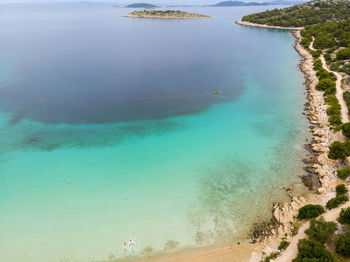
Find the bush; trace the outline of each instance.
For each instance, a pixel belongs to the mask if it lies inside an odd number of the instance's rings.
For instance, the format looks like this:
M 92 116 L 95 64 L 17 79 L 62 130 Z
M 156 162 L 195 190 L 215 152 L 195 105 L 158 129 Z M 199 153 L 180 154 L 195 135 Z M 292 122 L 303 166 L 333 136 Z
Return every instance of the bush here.
M 336 192 L 337 196 L 341 195 L 345 195 L 348 191 L 345 185 L 343 184 L 339 184 L 341 185 L 337 185 L 336 188 Z
M 336 262 L 336 260 L 332 254 L 333 253 L 331 253 L 325 249 L 324 245 L 314 240 L 305 239 L 301 239 L 298 243 L 298 253 L 297 257 L 292 261 L 295 262 Z
M 323 244 L 332 236 L 337 229 L 337 227 L 336 223 L 332 222 L 327 222 L 322 216 L 319 220 L 313 219 L 310 221 L 310 225 L 309 229 L 305 230 L 305 232 L 309 237 L 309 238 L 319 242 Z
M 345 257 L 350 257 L 350 233 L 345 233 L 347 234 L 339 234 L 338 238 L 336 242 L 336 251 L 339 255 L 340 254 Z
M 263 260 L 265 261 L 263 262 L 270 262 L 271 259 L 275 259 L 277 257 L 277 253 L 273 252 Z
M 347 178 L 350 174 L 350 168 L 348 167 L 341 170 L 338 170 L 337 173 L 338 177 L 343 180 L 347 179 Z
M 328 154 L 328 158 L 336 160 L 338 159 L 345 160 L 346 156 L 347 156 L 345 151 L 345 147 L 344 143 L 337 141 L 336 141 L 332 143 L 329 148 L 330 150 Z
M 278 250 L 284 250 L 288 247 L 290 243 L 288 241 L 284 240 L 282 240 L 279 245 L 278 248 Z
M 336 54 L 337 59 L 340 60 L 350 59 L 350 48 L 347 48 L 339 50 Z
M 305 205 L 305 206 L 299 209 L 299 212 L 297 218 L 299 219 L 303 219 L 314 218 L 325 212 L 324 207 L 320 205 L 316 205 L 308 204 L 310 205 Z
M 344 224 L 350 224 L 350 207 L 349 207 L 345 209 L 341 209 L 341 211 L 338 219 L 339 223 Z
M 332 209 L 338 207 L 342 204 L 348 201 L 349 199 L 350 198 L 346 195 L 340 195 L 336 196 L 337 197 L 331 199 L 327 202 L 326 206 L 328 209 Z
M 316 89 L 321 91 L 325 91 L 327 93 L 335 93 L 335 83 L 332 79 L 328 77 L 329 78 L 322 78 L 316 86 Z M 328 90 L 332 90 L 333 91 L 328 91 Z M 328 74 L 327 70 L 326 73 Z
M 345 137 L 350 138 L 350 122 L 343 124 L 341 127 L 342 132 Z
M 334 126 L 340 125 L 342 123 L 341 116 L 339 115 L 332 115 L 334 116 L 330 116 L 328 120 L 331 125 Z

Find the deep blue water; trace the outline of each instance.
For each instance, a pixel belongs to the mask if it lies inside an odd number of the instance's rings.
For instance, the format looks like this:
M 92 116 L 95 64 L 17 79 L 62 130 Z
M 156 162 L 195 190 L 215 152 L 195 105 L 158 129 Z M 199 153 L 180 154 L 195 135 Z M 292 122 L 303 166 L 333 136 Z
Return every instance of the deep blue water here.
M 8 262 L 75 261 L 88 261 L 105 259 L 109 256 L 142 255 L 145 248 L 150 247 L 156 252 L 169 250 L 169 243 L 177 243 L 176 249 L 232 241 L 245 235 L 250 225 L 260 219 L 270 218 L 271 202 L 288 199 L 282 187 L 293 184 L 301 188 L 298 176 L 303 173 L 301 160 L 304 156 L 303 143 L 308 135 L 306 118 L 302 115 L 305 99 L 303 77 L 297 66 L 300 58 L 293 48 L 294 39 L 289 32 L 238 26 L 233 22 L 246 14 L 263 10 L 268 7 L 196 8 L 182 8 L 189 11 L 212 15 L 212 19 L 177 20 L 133 19 L 122 17 L 129 9 L 100 6 L 21 7 L 2 7 L 0 11 L 0 240 L 0 261 Z M 135 249 L 128 251 L 123 249 L 123 243 L 131 238 L 136 242 Z M 212 91 L 220 91 L 220 95 L 213 95 Z

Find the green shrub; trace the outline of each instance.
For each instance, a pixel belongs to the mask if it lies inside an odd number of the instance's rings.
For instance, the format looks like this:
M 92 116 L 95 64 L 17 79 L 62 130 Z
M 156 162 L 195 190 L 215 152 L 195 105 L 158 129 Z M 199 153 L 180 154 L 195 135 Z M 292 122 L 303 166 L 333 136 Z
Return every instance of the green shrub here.
M 338 219 L 339 223 L 344 224 L 350 224 L 350 207 L 349 207 L 345 209 L 342 208 Z
M 317 241 L 313 240 L 305 239 L 300 239 L 298 243 L 298 253 L 297 257 L 292 261 L 295 262 L 336 262 L 336 260 L 332 254 L 333 253 L 331 253 L 325 249 L 324 245 Z
M 277 257 L 277 253 L 273 252 L 263 260 L 265 261 L 263 262 L 270 262 L 271 259 L 275 259 Z
M 348 138 L 350 138 L 350 122 L 346 123 L 341 126 L 341 128 L 343 135 L 347 137 Z
M 348 167 L 337 171 L 337 174 L 339 178 L 343 180 L 347 179 L 347 178 L 350 174 L 350 168 Z
M 340 60 L 350 59 L 350 48 L 347 48 L 339 50 L 336 54 L 337 59 Z
M 324 207 L 320 205 L 316 205 L 308 204 L 310 205 L 305 205 L 305 206 L 299 209 L 299 212 L 297 218 L 299 219 L 303 219 L 314 218 L 325 212 Z
M 282 240 L 279 245 L 278 248 L 278 250 L 284 250 L 288 247 L 290 243 L 288 241 L 284 240 Z
M 345 185 L 343 184 L 339 184 L 341 185 L 337 185 L 336 188 L 336 192 L 337 196 L 346 194 L 348 191 Z
M 317 58 L 321 55 L 322 51 L 319 50 L 315 51 L 312 50 L 310 51 L 312 56 L 315 58 Z
M 340 125 L 342 123 L 341 116 L 339 115 L 332 115 L 334 116 L 330 116 L 328 120 L 331 125 L 334 126 Z
M 326 206 L 328 209 L 332 209 L 338 207 L 342 204 L 348 201 L 349 199 L 350 198 L 346 195 L 339 195 L 331 199 L 327 202 Z
M 335 91 L 335 83 L 332 79 L 328 77 L 329 78 L 322 78 L 316 86 L 317 91 L 318 90 L 327 92 L 327 90 L 334 90 L 333 94 Z M 331 93 L 333 92 L 329 92 L 327 93 Z
M 339 234 L 338 238 L 336 242 L 336 251 L 339 255 L 340 254 L 345 257 L 350 257 L 350 233 L 345 233 L 347 234 Z
M 332 236 L 337 229 L 337 227 L 336 223 L 332 222 L 327 222 L 322 216 L 319 220 L 313 219 L 310 221 L 310 225 L 309 229 L 305 230 L 305 232 L 309 237 L 309 238 L 319 242 L 323 244 Z
M 337 141 L 336 141 L 332 143 L 329 148 L 330 150 L 328 154 L 328 158 L 336 160 L 338 159 L 345 160 L 346 156 L 347 156 L 345 151 L 345 147 L 344 143 Z

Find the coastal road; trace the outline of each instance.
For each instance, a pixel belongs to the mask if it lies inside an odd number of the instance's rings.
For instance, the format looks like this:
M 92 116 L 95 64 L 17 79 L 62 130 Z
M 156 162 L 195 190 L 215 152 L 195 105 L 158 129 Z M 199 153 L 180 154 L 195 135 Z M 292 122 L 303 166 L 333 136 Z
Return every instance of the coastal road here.
M 340 73 L 330 70 L 326 62 L 323 54 L 321 54 L 320 57 L 320 59 L 322 63 L 323 68 L 327 71 L 333 73 L 336 77 L 336 97 L 338 100 L 341 107 L 341 118 L 343 123 L 345 123 L 349 122 L 349 113 L 348 108 L 345 101 L 343 97 L 343 90 L 341 86 L 342 86 L 342 77 Z M 316 51 L 317 50 L 313 48 L 314 38 L 313 38 L 311 43 L 310 44 L 309 48 L 314 51 Z

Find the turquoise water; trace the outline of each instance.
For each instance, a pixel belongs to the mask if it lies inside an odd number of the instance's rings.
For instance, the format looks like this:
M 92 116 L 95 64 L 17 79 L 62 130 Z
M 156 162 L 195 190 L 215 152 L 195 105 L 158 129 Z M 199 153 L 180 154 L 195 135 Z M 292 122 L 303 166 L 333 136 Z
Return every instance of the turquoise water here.
M 308 135 L 306 119 L 302 114 L 305 101 L 303 77 L 297 66 L 300 58 L 293 48 L 294 39 L 289 32 L 241 27 L 232 22 L 245 14 L 255 12 L 267 7 L 205 8 L 187 10 L 213 15 L 213 19 L 180 21 L 144 20 L 121 18 L 130 10 L 107 7 L 89 7 L 13 7 L 2 10 L 0 41 L 1 67 L 0 168 L 0 261 L 89 261 L 106 259 L 112 255 L 116 257 L 145 254 L 145 248 L 150 247 L 156 252 L 226 242 L 242 237 L 252 223 L 269 217 L 272 202 L 287 199 L 282 186 L 300 183 L 298 176 L 303 174 L 301 160 L 304 156 L 303 143 Z M 130 239 L 135 240 L 135 247 L 130 250 L 123 249 L 123 243 Z M 221 91 L 221 95 L 211 95 L 216 90 Z

